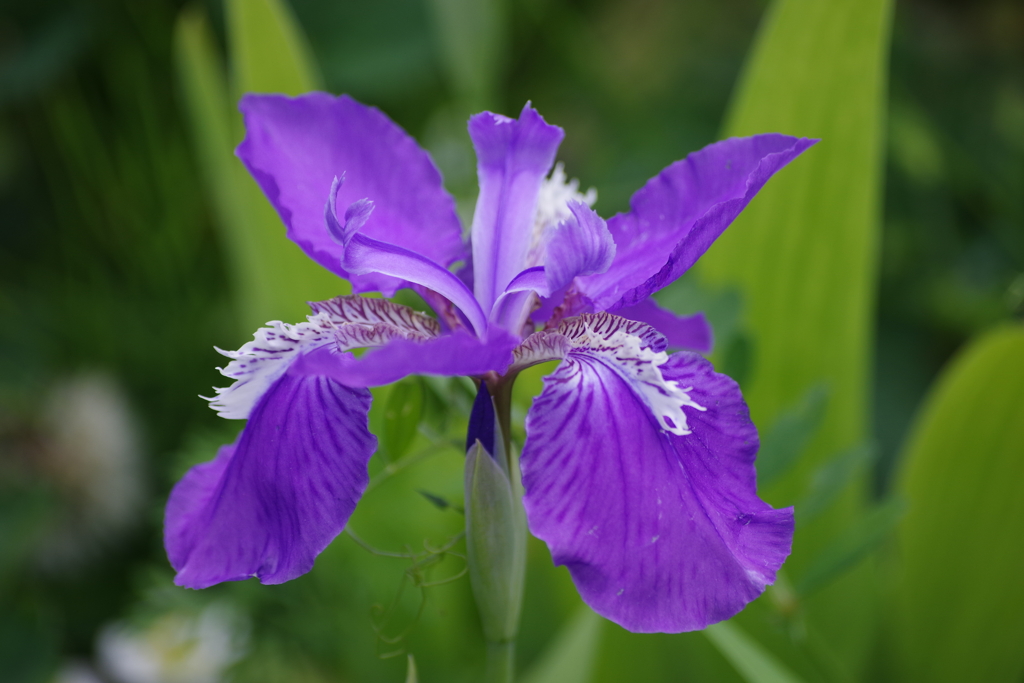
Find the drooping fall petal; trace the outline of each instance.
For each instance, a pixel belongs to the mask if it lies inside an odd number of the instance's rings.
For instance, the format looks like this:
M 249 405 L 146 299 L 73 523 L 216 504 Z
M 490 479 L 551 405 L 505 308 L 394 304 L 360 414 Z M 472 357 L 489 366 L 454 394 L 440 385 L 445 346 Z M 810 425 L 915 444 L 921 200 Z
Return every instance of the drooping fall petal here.
M 757 434 L 736 384 L 696 354 L 663 355 L 637 335 L 621 332 L 628 322 L 614 316 L 581 316 L 589 329 L 566 337 L 570 346 L 560 367 L 546 381 L 527 418 L 527 439 L 521 459 L 527 515 L 531 531 L 548 544 L 555 562 L 567 566 L 582 597 L 594 610 L 630 630 L 640 632 L 676 632 L 694 630 L 731 617 L 762 592 L 789 553 L 793 529 L 792 509 L 774 510 L 757 497 L 754 461 L 758 446 Z M 542 347 L 556 348 L 547 332 Z M 682 411 L 683 423 L 670 409 Z
M 264 584 L 275 584 L 293 579 L 311 570 L 316 556 L 341 532 L 368 482 L 367 464 L 376 447 L 376 438 L 369 433 L 367 416 L 372 398 L 366 389 L 351 389 L 324 377 L 306 376 L 286 372 L 261 396 L 236 444 L 222 447 L 214 461 L 194 467 L 175 487 L 168 502 L 165 518 L 165 544 L 171 564 L 177 572 L 176 584 L 199 589 L 221 582 L 256 577 Z M 329 353 L 324 347 L 312 354 Z

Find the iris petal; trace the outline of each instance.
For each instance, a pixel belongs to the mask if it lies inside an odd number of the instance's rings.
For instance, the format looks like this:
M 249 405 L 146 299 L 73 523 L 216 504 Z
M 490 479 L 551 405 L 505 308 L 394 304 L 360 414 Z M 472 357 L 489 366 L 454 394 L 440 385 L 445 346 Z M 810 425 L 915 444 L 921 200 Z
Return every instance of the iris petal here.
M 665 335 L 669 348 L 689 350 L 709 354 L 713 347 L 713 333 L 711 327 L 703 313 L 698 313 L 688 316 L 680 316 L 657 305 L 653 299 L 648 298 L 632 306 L 616 309 L 615 314 L 629 319 L 647 323 Z
M 774 174 L 817 141 L 771 133 L 745 138 L 733 138 L 712 144 L 667 167 L 633 195 L 628 213 L 615 216 L 607 222 L 618 250 L 611 266 L 605 273 L 581 278 L 580 289 L 593 300 L 595 309 L 611 311 L 639 303 L 680 276 L 705 252 Z
M 549 291 L 554 291 L 566 286 L 576 277 L 603 273 L 611 266 L 616 252 L 615 244 L 604 220 L 586 204 L 571 200 L 568 205 L 572 215 L 552 228 L 546 236 L 547 241 L 545 263 Z
M 527 417 L 527 438 L 521 461 L 527 514 L 531 531 L 549 545 L 555 563 L 567 566 L 582 597 L 597 612 L 634 632 L 679 632 L 699 629 L 732 616 L 763 591 L 789 552 L 793 528 L 792 509 L 773 510 L 756 496 L 754 463 L 759 441 L 737 385 L 696 354 L 674 354 L 658 367 L 665 381 L 687 389 L 688 398 L 705 410 L 684 406 L 689 434 L 678 435 L 666 430 L 633 380 L 630 367 L 616 367 L 615 354 L 594 353 L 590 344 L 571 347 L 561 365 L 549 378 Z
M 411 374 L 420 374 L 444 376 L 479 376 L 489 372 L 504 373 L 513 360 L 513 350 L 519 339 L 503 330 L 491 327 L 488 331 L 486 342 L 462 330 L 425 341 L 400 338 L 378 348 L 370 350 L 358 359 L 348 354 L 336 354 L 329 356 L 317 354 L 302 357 L 297 363 L 298 371 L 308 375 L 329 377 L 347 386 L 366 387 L 388 384 Z
M 366 199 L 355 202 L 346 210 L 344 222 L 339 221 L 336 210 L 339 193 L 344 184 L 337 176 L 333 181 L 329 197 L 324 209 L 324 215 L 327 231 L 342 249 L 341 262 L 347 272 L 356 275 L 385 275 L 435 291 L 457 306 L 462 312 L 478 334 L 482 335 L 486 329 L 486 319 L 479 305 L 468 288 L 457 276 L 426 257 L 395 245 L 368 238 L 358 233 L 374 208 L 374 204 Z
M 325 377 L 303 376 L 290 371 L 278 378 L 253 409 L 247 424 L 236 443 L 222 448 L 214 461 L 194 467 L 175 487 L 168 502 L 165 520 L 165 545 L 179 585 L 199 589 L 224 581 L 257 577 L 264 584 L 282 583 L 309 571 L 318 555 L 344 527 L 368 481 L 367 466 L 377 442 L 368 430 L 367 417 L 372 397 L 366 389 L 351 389 Z M 324 347 L 311 355 L 329 353 Z
M 524 268 L 530 246 L 539 190 L 542 181 L 552 166 L 556 152 L 564 136 L 561 128 L 548 124 L 528 103 L 517 120 L 486 112 L 475 115 L 469 120 L 469 132 L 477 155 L 480 190 L 473 219 L 472 242 L 475 293 L 484 310 L 489 310 L 511 280 Z
M 273 95 L 245 95 L 240 104 L 246 123 L 246 137 L 236 151 L 285 222 L 288 237 L 323 267 L 351 280 L 355 292 L 379 290 L 390 296 L 401 284 L 398 279 L 376 275 L 351 276 L 340 266 L 341 249 L 324 228 L 322 209 L 324 198 L 335 176 L 345 175 L 345 184 L 338 197 L 342 207 L 367 197 L 375 203 L 373 219 L 364 229 L 364 235 L 417 253 L 445 267 L 466 257 L 454 201 L 443 188 L 440 175 L 427 153 L 407 134 L 379 110 L 358 103 L 347 96 L 335 97 L 326 93 L 311 93 L 295 98 Z

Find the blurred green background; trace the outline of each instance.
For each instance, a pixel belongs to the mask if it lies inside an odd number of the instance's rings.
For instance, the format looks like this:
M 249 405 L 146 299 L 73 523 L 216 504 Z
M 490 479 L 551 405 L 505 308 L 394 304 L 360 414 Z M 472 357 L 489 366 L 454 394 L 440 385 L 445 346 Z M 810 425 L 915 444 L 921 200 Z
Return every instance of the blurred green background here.
M 725 135 L 774 131 L 821 137 L 823 142 L 773 180 L 698 268 L 658 298 L 681 313 L 705 309 L 716 327 L 715 365 L 740 380 L 763 438 L 758 477 L 773 505 L 798 505 L 795 550 L 777 585 L 730 623 L 696 634 L 635 636 L 590 615 L 541 543 L 532 541 L 518 663 L 528 681 L 1024 681 L 1024 332 L 1024 4 L 1010 0 L 834 0 L 420 0 L 334 1 L 3 0 L 0 17 L 0 681 L 23 682 L 406 681 L 411 653 L 422 681 L 472 681 L 481 673 L 483 645 L 458 547 L 439 550 L 461 528 L 461 440 L 473 390 L 460 380 L 411 379 L 377 391 L 371 423 L 382 439 L 370 491 L 350 523 L 358 538 L 341 535 L 307 576 L 278 587 L 244 582 L 195 592 L 174 588 L 161 543 L 163 504 L 175 480 L 237 433 L 240 423 L 221 420 L 196 396 L 224 383 L 213 347 L 238 348 L 267 319 L 301 320 L 305 301 L 347 291 L 284 241 L 282 225 L 230 153 L 243 134 L 233 104 L 243 91 L 343 91 L 386 112 L 431 151 L 465 217 L 471 214 L 477 179 L 465 119 L 483 108 L 514 115 L 527 100 L 568 134 L 559 154 L 568 175 L 598 189 L 597 210 L 606 217 L 627 208 L 630 194 L 669 163 Z M 539 385 L 534 374 L 517 383 L 519 418 Z

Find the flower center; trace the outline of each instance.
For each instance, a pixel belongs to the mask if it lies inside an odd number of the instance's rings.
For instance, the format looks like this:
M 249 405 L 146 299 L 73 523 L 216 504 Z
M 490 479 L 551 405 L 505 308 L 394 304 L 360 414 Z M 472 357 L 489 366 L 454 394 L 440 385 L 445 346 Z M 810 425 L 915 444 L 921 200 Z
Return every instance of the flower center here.
M 560 162 L 554 166 L 549 177 L 542 180 L 538 196 L 530 246 L 525 267 L 529 268 L 543 264 L 546 255 L 545 234 L 548 229 L 572 216 L 568 206 L 568 201 L 577 200 L 592 208 L 598 198 L 596 188 L 590 188 L 584 193 L 579 192 L 579 181 L 575 179 L 568 180 L 564 170 L 564 164 Z

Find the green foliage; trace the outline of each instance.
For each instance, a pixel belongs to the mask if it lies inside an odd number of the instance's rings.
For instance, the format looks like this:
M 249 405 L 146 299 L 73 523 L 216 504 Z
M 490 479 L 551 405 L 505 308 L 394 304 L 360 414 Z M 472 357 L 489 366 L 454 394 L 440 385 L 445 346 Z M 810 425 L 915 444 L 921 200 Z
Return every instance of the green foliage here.
M 1024 472 L 1024 328 L 1010 325 L 987 333 L 964 350 L 943 374 L 920 413 L 906 450 L 905 468 L 897 488 L 911 505 L 899 529 L 901 568 L 892 601 L 893 657 L 895 680 L 935 682 L 977 680 L 995 683 L 1019 681 L 1024 673 L 1024 588 L 1019 576 L 1024 563 L 1024 545 L 1020 541 L 1020 529 L 1024 527 L 1024 496 L 1020 495 Z
M 590 683 L 600 642 L 602 619 L 587 607 L 581 607 L 563 626 L 555 638 L 533 666 L 523 677 L 522 683 Z
M 197 8 L 183 11 L 176 28 L 175 49 L 179 76 L 196 151 L 217 216 L 233 275 L 234 294 L 239 306 L 240 340 L 268 320 L 300 321 L 309 313 L 305 303 L 351 292 L 347 283 L 309 260 L 295 244 L 287 240 L 281 220 L 232 151 L 243 135 L 241 116 L 236 109 L 238 97 L 247 92 L 277 92 L 294 95 L 313 89 L 319 81 L 311 62 L 307 45 L 286 7 L 276 0 L 228 2 L 227 24 L 234 88 L 230 87 L 205 16 Z
M 400 458 L 408 451 L 424 413 L 425 392 L 422 380 L 418 377 L 409 377 L 395 384 L 389 392 L 383 412 L 383 423 L 379 438 L 379 448 L 386 457 L 392 460 Z
M 320 75 L 306 38 L 292 14 L 291 9 L 285 0 L 226 0 L 225 5 L 234 82 L 235 99 L 248 92 L 279 93 L 294 96 L 323 88 Z
M 788 472 L 797 462 L 820 427 L 827 408 L 827 393 L 823 386 L 812 386 L 796 405 L 782 412 L 769 429 L 765 430 L 761 438 L 757 459 L 758 487 L 770 486 L 775 480 Z
M 708 638 L 730 662 L 748 683 L 801 683 L 801 679 L 791 672 L 768 651 L 736 625 L 730 622 L 721 622 L 705 629 L 704 633 Z
M 429 0 L 441 41 L 443 63 L 454 90 L 472 112 L 493 106 L 498 78 L 503 70 L 506 51 L 505 18 L 506 8 L 503 0 Z
M 745 327 L 753 336 L 751 377 L 743 386 L 755 424 L 771 424 L 784 410 L 816 384 L 828 385 L 830 398 L 822 423 L 805 456 L 764 494 L 776 505 L 791 504 L 803 493 L 812 474 L 831 454 L 863 441 L 867 434 L 869 374 L 882 181 L 882 141 L 891 2 L 884 0 L 819 3 L 812 0 L 778 0 L 771 7 L 749 57 L 724 127 L 725 136 L 777 132 L 823 140 L 778 174 L 698 264 L 698 273 L 709 286 L 738 288 L 744 298 Z M 854 672 L 861 669 L 867 652 L 870 623 L 867 577 L 864 572 L 846 575 L 806 604 L 807 614 Z M 852 494 L 798 534 L 787 569 L 799 576 L 860 508 Z
M 796 506 L 796 524 L 801 525 L 807 524 L 838 500 L 843 491 L 853 482 L 860 480 L 859 474 L 874 460 L 875 449 L 869 446 L 859 445 L 844 450 L 820 466 L 811 478 L 807 493 Z
M 801 575 L 794 587 L 797 594 L 805 597 L 839 577 L 883 543 L 906 511 L 906 503 L 898 498 L 892 498 L 858 514 L 847 528 L 840 530 L 827 545 L 821 549 L 814 559 Z

